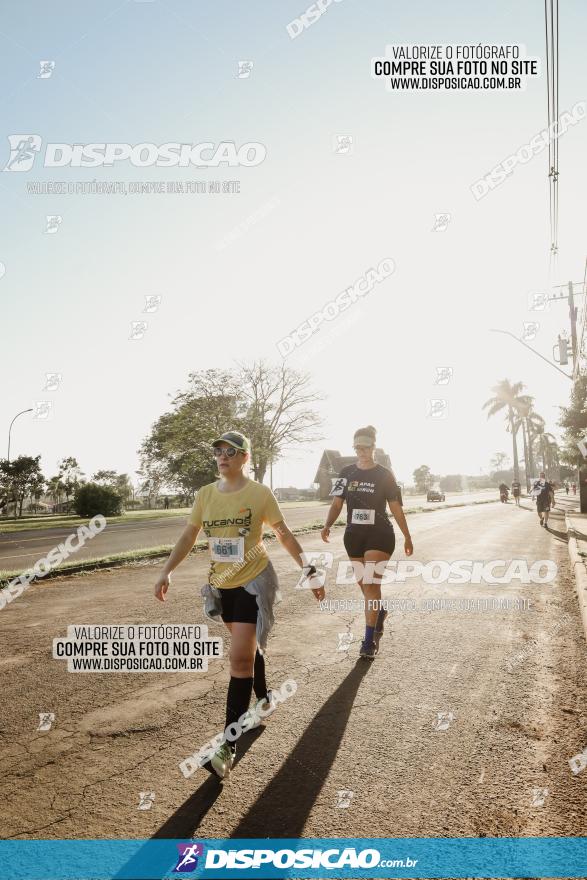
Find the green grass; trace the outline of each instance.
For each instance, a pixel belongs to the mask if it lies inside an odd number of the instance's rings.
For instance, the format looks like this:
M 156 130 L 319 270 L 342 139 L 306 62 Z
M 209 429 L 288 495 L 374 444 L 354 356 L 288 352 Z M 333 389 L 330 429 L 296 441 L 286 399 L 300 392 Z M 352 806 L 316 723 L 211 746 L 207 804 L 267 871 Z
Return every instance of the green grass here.
M 136 563 L 141 560 L 146 560 L 165 557 L 171 552 L 173 544 L 166 544 L 148 548 L 142 548 L 134 550 L 121 552 L 99 557 L 94 557 L 77 562 L 73 561 L 66 562 L 39 580 L 46 580 L 59 575 L 113 566 Z M 0 588 L 4 587 L 11 580 L 21 574 L 22 570 L 0 571 Z M 207 542 L 197 542 L 191 553 L 199 552 L 207 548 Z
M 61 514 L 57 515 L 45 515 L 29 516 L 17 519 L 0 517 L 0 535 L 29 530 L 45 530 L 53 528 L 70 527 L 76 528 L 83 524 L 87 524 L 88 518 L 81 518 L 74 515 Z M 182 508 L 129 511 L 120 516 L 107 517 L 108 524 L 137 522 L 162 518 L 187 517 L 191 511 L 191 507 Z M 328 503 L 316 501 L 288 501 L 279 503 L 282 509 L 300 508 Z
M 40 580 L 46 580 L 56 576 L 79 573 L 103 568 L 136 564 L 143 560 L 147 560 L 167 557 L 173 548 L 174 544 L 166 544 L 148 548 L 141 548 L 78 561 L 67 562 L 51 571 Z M 316 521 L 303 527 L 297 527 L 292 530 L 295 535 L 304 534 L 322 529 L 324 523 Z M 19 576 L 23 569 L 8 571 L 0 571 L 0 589 L 4 587 L 14 578 Z M 207 541 L 198 541 L 190 553 L 197 553 L 208 549 Z M 274 531 L 266 531 L 262 534 L 264 539 L 275 539 Z M 339 519 L 334 525 L 339 527 L 345 525 L 344 521 Z
M 327 500 L 313 499 L 314 500 L 292 501 L 278 501 L 279 505 L 281 509 L 298 508 L 302 508 L 310 506 L 323 505 L 328 505 L 331 503 Z
M 65 527 L 77 527 L 88 522 L 88 518 L 81 518 L 74 515 L 41 515 L 37 516 L 25 517 L 16 520 L 11 518 L 0 518 L 0 534 L 5 534 L 27 530 L 42 530 Z M 119 516 L 106 517 L 108 524 L 125 523 L 171 517 L 187 516 L 192 509 L 189 507 L 164 510 L 151 510 L 129 511 Z

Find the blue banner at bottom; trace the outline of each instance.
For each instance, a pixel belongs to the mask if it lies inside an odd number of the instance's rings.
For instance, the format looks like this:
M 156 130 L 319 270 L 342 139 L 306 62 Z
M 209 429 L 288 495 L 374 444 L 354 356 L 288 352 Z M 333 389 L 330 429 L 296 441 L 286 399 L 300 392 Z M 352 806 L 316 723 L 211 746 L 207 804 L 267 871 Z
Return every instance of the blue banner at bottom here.
M 0 841 L 0 880 L 116 880 L 150 880 L 154 878 L 294 878 L 516 878 L 587 878 L 587 837 L 529 838 L 388 838 L 359 839 L 345 838 L 271 839 L 117 840 L 30 840 Z

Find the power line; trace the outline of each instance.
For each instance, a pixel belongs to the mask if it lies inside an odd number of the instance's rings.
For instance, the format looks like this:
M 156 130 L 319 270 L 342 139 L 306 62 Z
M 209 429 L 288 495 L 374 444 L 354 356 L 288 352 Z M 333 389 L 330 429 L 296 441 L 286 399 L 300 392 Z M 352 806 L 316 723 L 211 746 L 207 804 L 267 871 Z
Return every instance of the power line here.
M 559 47 L 558 0 L 545 0 L 545 30 L 547 81 L 547 106 L 549 141 L 548 152 L 550 251 L 550 262 L 551 274 L 554 267 L 558 253 L 558 217 L 559 213 L 558 186 L 559 169 L 557 128 L 559 115 Z

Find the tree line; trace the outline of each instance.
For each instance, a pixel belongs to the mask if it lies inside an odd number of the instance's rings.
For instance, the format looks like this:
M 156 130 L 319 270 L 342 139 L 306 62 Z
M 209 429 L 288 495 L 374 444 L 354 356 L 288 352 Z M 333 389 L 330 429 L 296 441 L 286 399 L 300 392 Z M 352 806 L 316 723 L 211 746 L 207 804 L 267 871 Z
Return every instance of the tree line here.
M 139 492 L 148 498 L 149 504 L 163 492 L 175 491 L 186 504 L 192 501 L 199 487 L 216 480 L 217 474 L 211 448 L 212 441 L 228 430 L 242 431 L 251 441 L 251 468 L 254 479 L 263 482 L 268 469 L 282 456 L 286 447 L 321 439 L 318 429 L 322 421 L 313 405 L 323 398 L 310 387 L 311 377 L 285 365 L 272 366 L 261 360 L 250 364 L 237 364 L 230 370 L 211 369 L 189 373 L 187 388 L 173 396 L 169 410 L 158 418 L 140 447 Z M 0 513 L 13 503 L 16 515 L 21 516 L 26 498 L 38 503 L 46 494 L 56 506 L 76 507 L 77 499 L 87 497 L 91 486 L 103 489 L 101 496 L 94 488 L 92 497 L 119 498 L 119 507 L 127 506 L 135 491 L 129 476 L 110 470 L 99 470 L 87 481 L 75 457 L 61 459 L 56 476 L 46 478 L 41 472 L 40 457 L 21 456 L 12 461 L 0 460 Z

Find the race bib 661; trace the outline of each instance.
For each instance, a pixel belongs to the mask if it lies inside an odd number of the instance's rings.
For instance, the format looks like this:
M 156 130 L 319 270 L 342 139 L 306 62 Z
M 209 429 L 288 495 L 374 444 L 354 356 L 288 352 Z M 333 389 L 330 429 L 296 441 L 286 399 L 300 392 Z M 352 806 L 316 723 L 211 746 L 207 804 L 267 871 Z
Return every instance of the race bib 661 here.
M 210 538 L 209 543 L 212 560 L 219 562 L 244 562 L 244 537 L 237 538 Z

